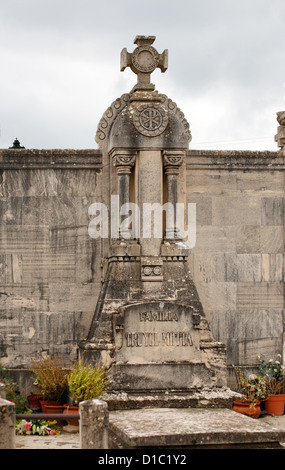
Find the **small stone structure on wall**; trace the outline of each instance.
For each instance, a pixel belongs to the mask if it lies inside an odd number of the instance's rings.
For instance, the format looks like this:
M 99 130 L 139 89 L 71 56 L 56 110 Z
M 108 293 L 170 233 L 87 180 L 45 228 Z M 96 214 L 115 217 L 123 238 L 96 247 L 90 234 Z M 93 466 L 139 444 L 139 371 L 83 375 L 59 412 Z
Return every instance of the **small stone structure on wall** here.
M 170 98 L 156 90 L 150 79 L 152 71 L 158 68 L 164 73 L 168 66 L 168 52 L 159 53 L 153 46 L 154 37 L 137 36 L 135 49 L 131 54 L 124 48 L 121 54 L 121 71 L 130 66 L 138 81 L 132 90 L 113 101 L 98 124 L 96 139 L 100 149 L 82 150 L 48 150 L 26 149 L 20 144 L 0 151 L 0 363 L 13 372 L 13 379 L 23 377 L 29 368 L 31 358 L 43 354 L 58 353 L 67 361 L 73 361 L 79 352 L 113 366 L 114 388 L 125 390 L 184 388 L 231 385 L 231 364 L 255 368 L 260 353 L 269 358 L 279 353 L 283 356 L 284 332 L 284 111 L 277 113 L 278 127 L 275 139 L 281 150 L 273 152 L 190 150 L 191 134 L 189 125 L 182 111 Z M 150 212 L 144 212 L 145 207 L 176 207 L 176 203 L 196 208 L 195 241 L 188 245 L 167 211 L 162 215 L 161 236 L 143 236 L 144 223 L 150 220 Z M 94 238 L 97 203 L 106 208 L 101 226 L 103 236 Z M 22 386 L 29 393 L 31 380 Z M 128 205 L 137 211 L 127 213 Z M 127 217 L 132 222 L 129 227 L 125 221 Z M 122 205 L 126 210 L 117 214 Z M 154 221 L 150 229 L 155 230 Z

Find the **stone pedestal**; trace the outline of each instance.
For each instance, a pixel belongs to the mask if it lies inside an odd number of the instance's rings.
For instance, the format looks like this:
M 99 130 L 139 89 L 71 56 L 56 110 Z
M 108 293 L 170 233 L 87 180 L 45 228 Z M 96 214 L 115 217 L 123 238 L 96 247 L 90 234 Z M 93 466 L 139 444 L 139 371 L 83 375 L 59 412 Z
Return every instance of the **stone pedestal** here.
M 188 391 L 208 387 L 222 387 L 226 385 L 226 353 L 224 345 L 216 341 L 213 337 L 188 266 L 189 251 L 184 243 L 184 230 L 187 220 L 177 223 L 177 204 L 182 204 L 186 215 L 185 170 L 185 156 L 191 137 L 189 125 L 180 109 L 166 96 L 158 93 L 150 82 L 150 74 L 158 66 L 163 71 L 167 69 L 166 51 L 160 55 L 151 45 L 155 38 L 141 36 L 134 40 L 138 47 L 132 55 L 123 49 L 122 56 L 122 70 L 128 66 L 138 75 L 138 82 L 131 92 L 116 100 L 108 109 L 99 123 L 96 139 L 103 153 L 103 176 L 106 183 L 104 200 L 113 216 L 122 225 L 104 242 L 105 258 L 102 263 L 106 268 L 104 281 L 88 337 L 80 343 L 80 351 L 93 360 L 100 360 L 111 369 L 113 377 L 112 389 L 117 391 L 139 392 L 170 389 Z M 114 192 L 118 194 L 121 206 L 115 215 L 112 211 L 111 203 Z M 132 222 L 129 228 L 121 216 L 128 216 L 128 209 L 136 207 L 137 217 L 126 219 Z M 118 233 L 118 237 L 114 240 L 114 233 Z M 138 220 L 140 225 L 134 228 Z
M 12 403 L 0 397 L 0 449 L 15 449 L 15 405 Z

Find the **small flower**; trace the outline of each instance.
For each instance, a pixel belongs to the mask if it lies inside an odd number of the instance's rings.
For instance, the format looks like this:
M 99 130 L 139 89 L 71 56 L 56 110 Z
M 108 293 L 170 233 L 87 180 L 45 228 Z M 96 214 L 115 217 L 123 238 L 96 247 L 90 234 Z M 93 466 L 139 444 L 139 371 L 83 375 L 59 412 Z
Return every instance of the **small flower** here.
M 50 435 L 55 435 L 55 430 L 51 429 L 50 431 Z
M 29 430 L 32 426 L 32 424 L 28 422 L 27 421 L 24 425 L 27 430 Z

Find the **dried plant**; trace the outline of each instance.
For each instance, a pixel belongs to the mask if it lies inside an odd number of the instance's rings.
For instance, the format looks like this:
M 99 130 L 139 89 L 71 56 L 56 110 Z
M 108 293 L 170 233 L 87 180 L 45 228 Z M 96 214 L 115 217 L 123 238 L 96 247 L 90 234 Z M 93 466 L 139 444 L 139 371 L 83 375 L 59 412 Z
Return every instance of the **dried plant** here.
M 36 376 L 35 385 L 38 385 L 41 389 L 45 399 L 47 400 L 64 401 L 67 395 L 68 391 L 68 387 L 67 376 L 69 371 L 64 367 L 61 360 L 56 356 L 51 357 L 50 355 L 46 357 L 42 355 L 40 359 L 36 360 L 37 359 L 31 359 L 32 365 L 31 369 Z

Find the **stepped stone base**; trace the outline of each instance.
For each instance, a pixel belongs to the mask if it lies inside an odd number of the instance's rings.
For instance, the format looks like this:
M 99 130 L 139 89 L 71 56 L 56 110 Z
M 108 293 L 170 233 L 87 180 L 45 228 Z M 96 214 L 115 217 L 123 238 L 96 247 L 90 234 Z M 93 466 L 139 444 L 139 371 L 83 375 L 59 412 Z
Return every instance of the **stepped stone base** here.
M 212 408 L 227 408 L 231 409 L 233 404 L 233 400 L 239 399 L 241 395 L 233 391 L 226 387 L 216 388 L 205 388 L 187 392 L 176 390 L 163 391 L 159 390 L 155 391 L 146 391 L 139 393 L 116 392 L 106 394 L 101 398 L 108 403 L 108 408 L 110 411 L 115 410 L 126 410 L 146 408 L 187 408 L 191 407 Z

